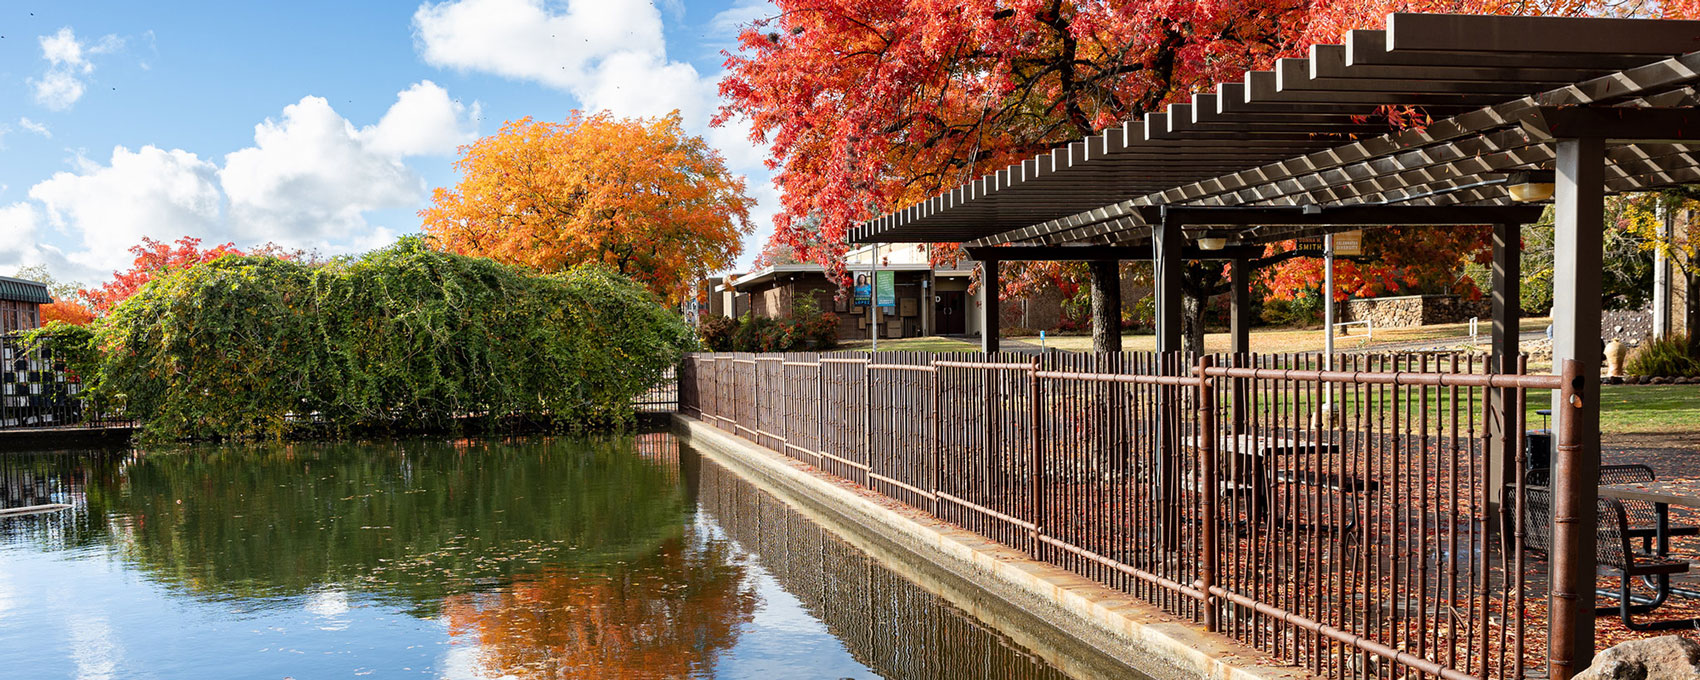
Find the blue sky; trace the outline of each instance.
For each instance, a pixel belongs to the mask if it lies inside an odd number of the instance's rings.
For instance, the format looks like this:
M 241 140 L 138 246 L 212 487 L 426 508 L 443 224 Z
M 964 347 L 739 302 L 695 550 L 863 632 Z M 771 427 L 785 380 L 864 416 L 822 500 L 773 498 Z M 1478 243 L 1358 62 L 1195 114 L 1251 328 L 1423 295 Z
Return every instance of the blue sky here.
M 454 148 L 519 117 L 558 121 L 571 109 L 607 109 L 623 115 L 659 115 L 679 108 L 688 127 L 721 150 L 760 204 L 742 262 L 748 262 L 770 229 L 777 193 L 743 127 L 709 128 L 707 122 L 719 105 L 714 88 L 739 25 L 772 11 L 763 1 L 521 0 L 457 0 L 416 2 L 91 2 L 8 0 L 0 8 L 0 260 L 0 274 L 43 263 L 59 278 L 96 284 L 130 259 L 125 250 L 145 236 L 168 241 L 186 235 L 249 247 L 266 241 L 333 254 L 366 250 L 418 229 L 417 213 L 432 187 L 453 184 Z

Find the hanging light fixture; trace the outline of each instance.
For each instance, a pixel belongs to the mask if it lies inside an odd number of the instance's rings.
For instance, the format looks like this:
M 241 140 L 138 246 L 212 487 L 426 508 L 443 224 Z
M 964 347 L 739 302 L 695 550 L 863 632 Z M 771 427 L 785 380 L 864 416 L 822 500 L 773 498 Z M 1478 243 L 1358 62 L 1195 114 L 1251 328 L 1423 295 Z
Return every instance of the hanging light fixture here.
M 1200 250 L 1213 251 L 1222 250 L 1226 245 L 1228 239 L 1217 237 L 1203 237 L 1196 240 L 1197 245 Z
M 1514 201 L 1521 202 L 1535 202 L 1548 200 L 1553 197 L 1555 189 L 1555 177 L 1552 170 L 1531 170 L 1514 172 L 1510 174 L 1506 181 L 1507 188 Z

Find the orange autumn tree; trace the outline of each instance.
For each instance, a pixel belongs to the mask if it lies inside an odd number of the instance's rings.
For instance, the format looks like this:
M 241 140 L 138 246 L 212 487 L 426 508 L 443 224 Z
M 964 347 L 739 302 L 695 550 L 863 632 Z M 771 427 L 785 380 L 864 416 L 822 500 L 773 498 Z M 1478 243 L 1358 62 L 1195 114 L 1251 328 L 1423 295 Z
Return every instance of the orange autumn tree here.
M 56 299 L 51 303 L 44 305 L 40 309 L 40 319 L 43 325 L 53 322 L 59 322 L 71 325 L 85 325 L 92 322 L 95 314 L 86 306 L 74 300 L 68 299 Z
M 540 122 L 527 118 L 506 123 L 500 132 L 467 145 L 454 165 L 463 177 L 455 187 L 435 189 L 432 205 L 420 212 L 424 230 L 437 248 L 552 272 L 589 262 L 602 262 L 639 281 L 668 301 L 679 301 L 702 276 L 732 266 L 741 251 L 741 239 L 753 229 L 748 216 L 754 201 L 746 196 L 743 178 L 727 171 L 722 157 L 699 137 L 684 133 L 678 112 L 659 118 L 619 118 L 605 112 L 588 115 L 575 111 L 562 123 Z

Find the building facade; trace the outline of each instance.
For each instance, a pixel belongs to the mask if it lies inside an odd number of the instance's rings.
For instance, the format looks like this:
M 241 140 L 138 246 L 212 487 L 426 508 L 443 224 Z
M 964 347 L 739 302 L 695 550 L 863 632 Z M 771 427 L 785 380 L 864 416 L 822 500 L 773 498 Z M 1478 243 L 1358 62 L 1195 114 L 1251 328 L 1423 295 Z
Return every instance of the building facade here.
M 966 259 L 948 265 L 933 266 L 930 244 L 902 244 L 877 248 L 869 247 L 862 247 L 846 253 L 844 263 L 848 281 L 839 281 L 817 263 L 790 263 L 769 265 L 753 271 L 705 279 L 707 315 L 741 317 L 746 314 L 775 318 L 789 316 L 798 298 L 812 297 L 820 309 L 838 315 L 840 339 L 870 338 L 877 331 L 880 338 L 935 336 L 978 336 L 982 330 L 976 297 L 970 292 L 978 262 Z M 1005 327 L 1053 331 L 1061 321 L 1063 296 L 1055 291 L 1044 291 L 1004 306 L 1001 323 Z M 893 272 L 895 305 L 888 308 L 858 304 L 852 291 L 856 284 L 871 281 L 875 270 Z
M 9 277 L 0 277 L 0 334 L 34 329 L 41 325 L 41 314 L 40 307 L 53 301 L 48 288 L 43 283 Z

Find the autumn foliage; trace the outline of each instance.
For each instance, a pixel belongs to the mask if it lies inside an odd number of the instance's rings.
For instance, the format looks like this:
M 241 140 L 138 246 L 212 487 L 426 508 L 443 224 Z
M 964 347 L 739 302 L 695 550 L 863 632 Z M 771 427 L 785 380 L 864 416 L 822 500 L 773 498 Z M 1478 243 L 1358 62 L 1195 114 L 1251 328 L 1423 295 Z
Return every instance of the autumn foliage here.
M 40 317 L 43 325 L 56 321 L 71 325 L 85 325 L 91 323 L 95 317 L 94 312 L 84 305 L 74 300 L 57 300 L 40 308 Z
M 228 254 L 241 255 L 241 251 L 235 248 L 233 243 L 227 243 L 204 249 L 200 247 L 201 239 L 185 236 L 171 244 L 144 237 L 143 243 L 128 249 L 136 256 L 132 266 L 129 270 L 114 272 L 113 279 L 100 287 L 80 291 L 80 296 L 87 300 L 89 308 L 97 315 L 104 315 L 120 302 L 132 296 L 149 281 L 165 273 L 186 269 L 200 263 L 211 261 Z
M 1363 257 L 1335 259 L 1333 296 L 1339 301 L 1355 298 L 1416 293 L 1448 292 L 1473 300 L 1482 294 L 1471 279 L 1455 274 L 1462 257 L 1466 257 L 1478 264 L 1491 262 L 1491 229 L 1487 227 L 1391 227 L 1363 231 Z M 1324 262 L 1319 258 L 1295 258 L 1278 267 L 1265 270 L 1263 282 L 1272 298 L 1290 300 L 1300 296 L 1320 293 L 1324 280 Z M 1296 244 L 1290 241 L 1271 245 L 1267 249 L 1270 254 L 1291 250 Z
M 655 119 L 618 118 L 604 112 L 588 116 L 575 111 L 562 123 L 538 122 L 527 118 L 506 123 L 500 132 L 465 147 L 455 165 L 463 177 L 455 187 L 435 189 L 432 205 L 420 213 L 424 229 L 436 247 L 456 253 L 488 257 L 550 273 L 593 261 L 635 278 L 666 299 L 679 301 L 702 276 L 732 266 L 741 250 L 741 238 L 751 230 L 748 213 L 754 201 L 745 196 L 743 178 L 728 172 L 721 157 L 700 138 L 684 134 L 678 113 Z

